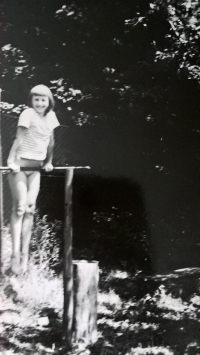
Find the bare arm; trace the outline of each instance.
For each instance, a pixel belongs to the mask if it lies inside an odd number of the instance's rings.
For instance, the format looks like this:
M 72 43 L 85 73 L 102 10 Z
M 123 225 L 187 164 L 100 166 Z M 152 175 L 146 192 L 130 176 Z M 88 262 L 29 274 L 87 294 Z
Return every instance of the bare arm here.
M 13 163 L 15 162 L 16 152 L 18 148 L 22 142 L 24 138 L 27 128 L 25 127 L 20 126 L 17 128 L 17 132 L 16 137 L 12 146 L 8 157 L 7 162 L 8 165 Z
M 53 156 L 54 140 L 54 134 L 53 132 L 50 138 L 50 140 L 47 150 L 47 156 L 45 160 L 45 163 L 43 167 L 46 171 L 50 171 L 53 170 L 52 162 Z

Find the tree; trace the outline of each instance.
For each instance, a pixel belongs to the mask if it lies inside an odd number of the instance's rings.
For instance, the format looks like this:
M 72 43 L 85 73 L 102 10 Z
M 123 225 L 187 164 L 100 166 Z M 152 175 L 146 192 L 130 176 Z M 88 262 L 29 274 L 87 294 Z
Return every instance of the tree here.
M 127 25 L 132 26 L 145 26 L 149 30 L 155 29 L 155 19 L 164 30 L 160 28 L 159 32 L 153 31 L 152 44 L 155 49 L 155 60 L 160 60 L 165 62 L 165 65 L 174 62 L 179 73 L 185 73 L 189 79 L 196 79 L 200 82 L 200 61 L 199 57 L 200 47 L 200 27 L 199 23 L 200 15 L 200 6 L 197 0 L 176 1 L 172 0 L 167 1 L 161 0 L 157 0 L 150 2 L 148 8 L 141 10 L 135 18 L 126 20 Z

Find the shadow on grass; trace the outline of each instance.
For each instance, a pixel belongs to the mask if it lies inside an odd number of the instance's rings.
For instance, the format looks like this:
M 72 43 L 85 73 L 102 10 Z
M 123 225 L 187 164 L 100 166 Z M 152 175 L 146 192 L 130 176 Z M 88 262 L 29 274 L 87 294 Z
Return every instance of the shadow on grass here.
M 155 280 L 151 279 L 148 280 L 145 276 L 141 277 L 134 277 L 134 275 L 130 276 L 127 277 L 123 279 L 119 278 L 112 278 L 106 281 L 106 276 L 104 275 L 100 280 L 99 286 L 101 291 L 106 292 L 107 292 L 111 289 L 114 290 L 117 295 L 123 300 L 130 300 L 128 299 L 138 300 L 145 296 L 147 293 L 152 294 L 154 293 L 158 285 L 158 284 Z
M 32 344 L 34 343 L 36 344 L 40 344 L 46 348 L 49 348 L 61 346 L 62 342 L 62 323 L 63 322 L 54 320 L 46 329 L 38 329 L 30 327 L 27 327 L 23 332 L 23 333 L 18 336 L 18 340 L 22 343 L 24 342 Z
M 141 347 L 141 354 L 158 354 L 158 352 L 154 352 L 156 348 L 160 350 L 159 354 L 171 354 L 165 352 L 166 349 L 171 349 L 173 355 L 194 354 L 198 354 L 200 349 L 200 342 L 199 338 L 200 328 L 199 320 L 184 319 L 180 320 L 174 320 L 164 319 L 166 314 L 164 313 L 150 319 L 146 317 L 143 318 L 143 322 L 138 319 L 136 320 L 134 329 L 130 329 L 130 326 L 123 330 L 123 325 L 117 327 L 113 322 L 113 326 L 109 326 L 106 324 L 99 324 L 99 330 L 101 333 L 101 337 L 93 347 L 91 347 L 91 354 L 105 353 L 114 354 L 138 354 L 133 351 Z M 146 347 L 149 352 L 144 352 Z
M 40 312 L 38 316 L 38 322 L 43 319 L 45 314 L 48 319 L 48 324 L 45 326 L 31 326 L 23 327 L 18 324 L 7 325 L 4 337 L 2 337 L 0 345 L 6 350 L 13 350 L 17 354 L 30 354 L 30 352 L 36 354 L 40 354 L 52 352 L 53 353 L 57 353 L 59 347 L 63 346 L 62 335 L 62 321 L 57 316 L 53 309 L 45 307 Z

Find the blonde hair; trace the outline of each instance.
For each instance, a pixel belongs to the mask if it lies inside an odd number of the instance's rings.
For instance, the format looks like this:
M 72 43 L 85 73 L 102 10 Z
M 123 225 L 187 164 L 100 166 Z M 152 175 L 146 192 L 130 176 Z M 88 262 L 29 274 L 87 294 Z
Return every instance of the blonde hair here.
M 45 114 L 46 114 L 54 108 L 55 104 L 52 92 L 51 91 L 48 87 L 42 84 L 41 84 L 32 88 L 29 95 L 29 106 L 33 107 L 32 106 L 32 98 L 34 95 L 39 96 L 47 96 L 49 99 L 49 106 L 46 111 Z

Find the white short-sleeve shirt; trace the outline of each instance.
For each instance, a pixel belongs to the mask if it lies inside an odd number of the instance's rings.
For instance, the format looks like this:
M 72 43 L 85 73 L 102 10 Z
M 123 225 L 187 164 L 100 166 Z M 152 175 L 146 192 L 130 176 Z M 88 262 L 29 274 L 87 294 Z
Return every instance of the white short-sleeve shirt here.
M 50 139 L 54 129 L 59 126 L 59 123 L 56 116 L 54 111 L 49 111 L 45 117 L 40 117 L 37 113 L 33 108 L 26 108 L 21 114 L 18 122 L 18 126 L 22 126 L 27 128 L 24 139 L 18 148 L 16 154 L 17 157 L 22 158 L 36 160 L 45 160 Z

